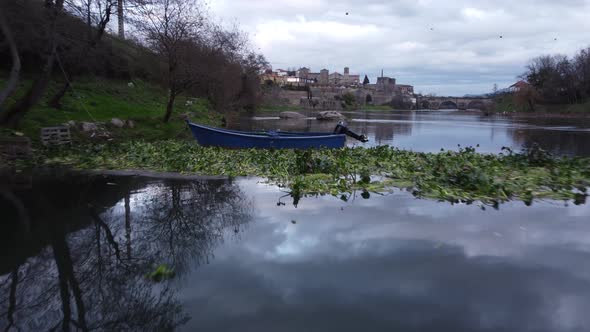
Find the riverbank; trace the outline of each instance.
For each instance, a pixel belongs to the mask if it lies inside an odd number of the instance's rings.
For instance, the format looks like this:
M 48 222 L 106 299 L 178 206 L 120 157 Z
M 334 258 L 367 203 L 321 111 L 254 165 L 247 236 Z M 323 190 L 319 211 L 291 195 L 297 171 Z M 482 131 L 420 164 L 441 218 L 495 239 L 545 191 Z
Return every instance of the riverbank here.
M 494 109 L 490 112 L 495 113 L 512 114 L 520 116 L 539 117 L 549 117 L 553 116 L 564 117 L 590 117 L 590 101 L 578 104 L 534 104 L 534 111 L 530 109 L 530 106 L 526 105 L 520 105 L 514 100 L 514 96 L 510 95 L 496 97 Z
M 231 150 L 201 147 L 193 143 L 176 141 L 132 142 L 119 144 L 89 145 L 41 151 L 31 160 L 14 165 L 20 169 L 33 166 L 69 167 L 79 170 L 143 170 L 214 176 L 256 176 L 268 179 L 269 183 L 284 187 L 296 198 L 308 195 L 328 195 L 341 196 L 344 200 L 353 191 L 361 191 L 366 194 L 385 192 L 393 188 L 401 188 L 412 192 L 415 196 L 453 202 L 472 203 L 478 201 L 494 206 L 506 201 L 516 199 L 531 204 L 534 199 L 545 199 L 572 200 L 579 205 L 586 201 L 586 190 L 590 185 L 590 158 L 552 158 L 540 150 L 532 150 L 527 153 L 496 155 L 480 154 L 470 147 L 457 152 L 423 153 L 399 150 L 385 146 L 373 148 L 348 148 L 332 150 Z
M 303 113 L 312 112 L 318 113 L 322 109 L 312 110 L 306 110 L 300 106 L 294 105 L 263 105 L 257 109 L 255 113 L 278 113 L 287 111 Z M 340 112 L 363 111 L 392 111 L 396 110 L 392 107 L 387 105 L 364 105 L 366 106 L 351 107 L 340 110 Z
M 139 80 L 135 80 L 131 82 L 96 78 L 80 78 L 74 84 L 74 89 L 66 94 L 59 109 L 53 108 L 48 105 L 49 98 L 61 87 L 52 81 L 45 98 L 24 117 L 20 127 L 16 130 L 0 129 L 0 136 L 10 136 L 14 131 L 30 138 L 34 145 L 39 145 L 41 128 L 63 125 L 69 121 L 73 121 L 78 124 L 85 122 L 102 124 L 109 133 L 108 137 L 114 141 L 119 142 L 137 139 L 152 141 L 170 139 L 190 139 L 190 133 L 187 129 L 182 117 L 187 116 L 200 123 L 216 125 L 221 125 L 221 114 L 214 111 L 206 99 L 180 96 L 176 99 L 174 115 L 167 124 L 162 122 L 167 102 L 167 91 L 159 86 Z M 71 129 L 72 134 L 77 142 L 85 142 L 96 141 L 91 133 L 82 133 L 76 126 Z M 9 104 L 24 93 L 26 87 L 32 82 L 24 79 Z M 110 124 L 113 118 L 119 119 L 125 122 L 132 121 L 134 125 L 121 128 Z M 0 85 L 5 83 L 0 80 Z

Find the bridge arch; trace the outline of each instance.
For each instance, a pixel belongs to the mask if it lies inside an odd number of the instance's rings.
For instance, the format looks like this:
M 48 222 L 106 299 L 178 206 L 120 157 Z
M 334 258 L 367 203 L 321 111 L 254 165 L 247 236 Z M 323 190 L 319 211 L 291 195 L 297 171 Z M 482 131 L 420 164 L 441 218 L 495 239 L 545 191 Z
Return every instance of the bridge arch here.
M 481 110 L 485 109 L 485 103 L 479 100 L 474 100 L 470 102 L 469 102 L 467 106 L 467 109 L 477 109 Z
M 422 100 L 420 103 L 419 108 L 422 109 L 430 109 L 430 104 L 428 100 Z
M 372 94 L 367 94 L 365 98 L 365 103 L 368 104 L 372 104 L 373 100 L 372 96 L 370 95 Z
M 444 100 L 446 101 L 441 102 L 439 106 L 439 109 L 457 109 L 459 108 L 457 104 L 453 101 L 449 100 Z

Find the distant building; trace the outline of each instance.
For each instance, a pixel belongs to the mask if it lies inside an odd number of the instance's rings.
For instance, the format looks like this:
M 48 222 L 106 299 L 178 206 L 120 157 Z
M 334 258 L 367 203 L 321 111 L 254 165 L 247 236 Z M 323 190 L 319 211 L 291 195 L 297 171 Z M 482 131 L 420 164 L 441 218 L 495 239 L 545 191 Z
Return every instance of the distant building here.
M 517 92 L 523 89 L 526 89 L 530 87 L 530 84 L 522 80 L 519 81 L 512 85 L 508 88 L 510 92 Z
M 387 94 L 391 94 L 394 93 L 396 85 L 396 79 L 394 78 L 387 77 L 381 76 L 383 77 L 378 77 L 377 82 L 376 84 L 372 85 L 377 91 L 383 93 Z
M 284 76 L 288 76 L 289 71 L 281 69 L 278 69 L 276 72 L 277 76 L 283 77 Z
M 306 67 L 301 67 L 296 73 L 297 77 L 304 78 L 309 80 L 315 82 L 320 85 L 325 85 L 344 86 L 346 87 L 360 85 L 360 75 L 351 75 L 348 67 L 344 67 L 344 73 L 335 72 L 331 73 L 327 69 L 323 69 L 318 73 L 313 73 L 310 69 Z
M 397 92 L 404 95 L 409 94 L 414 94 L 414 87 L 410 85 L 407 85 L 397 84 L 395 88 L 396 92 Z
M 349 67 L 344 67 L 342 73 L 338 72 L 331 72 L 327 69 L 322 69 L 318 72 L 312 72 L 310 68 L 306 67 L 302 67 L 294 71 L 279 69 L 275 71 L 267 70 L 261 76 L 261 83 L 266 84 L 270 81 L 279 86 L 289 85 L 290 86 L 310 86 L 310 94 L 326 103 L 337 104 L 338 97 L 346 93 L 350 93 L 354 95 L 358 103 L 363 104 L 368 103 L 376 105 L 392 104 L 394 102 L 402 102 L 410 107 L 415 107 L 416 101 L 414 93 L 414 87 L 410 85 L 400 84 L 396 84 L 396 79 L 394 78 L 381 75 L 374 84 L 361 84 L 360 74 L 351 74 Z M 311 100 L 308 95 L 307 99 Z

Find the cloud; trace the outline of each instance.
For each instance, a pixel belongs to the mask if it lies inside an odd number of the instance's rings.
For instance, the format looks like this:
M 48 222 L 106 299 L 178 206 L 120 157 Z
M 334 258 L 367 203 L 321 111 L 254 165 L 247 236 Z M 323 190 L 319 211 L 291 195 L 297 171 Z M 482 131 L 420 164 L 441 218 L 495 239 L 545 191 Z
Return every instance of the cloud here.
M 548 53 L 571 54 L 589 44 L 583 32 L 590 30 L 589 2 L 584 0 L 554 1 L 544 0 L 538 1 L 486 0 L 478 1 L 456 0 L 445 1 L 423 0 L 402 0 L 393 2 L 384 0 L 347 0 L 335 2 L 324 0 L 211 0 L 212 11 L 226 22 L 237 20 L 245 31 L 249 32 L 255 44 L 275 68 L 307 66 L 315 70 L 325 67 L 333 71 L 341 71 L 345 65 L 361 75 L 367 74 L 373 81 L 384 70 L 387 75 L 396 77 L 399 82 L 415 85 L 419 91 L 459 95 L 470 93 L 489 92 L 495 82 L 501 87 L 513 83 L 531 58 Z M 467 80 L 475 80 L 474 84 L 461 84 Z

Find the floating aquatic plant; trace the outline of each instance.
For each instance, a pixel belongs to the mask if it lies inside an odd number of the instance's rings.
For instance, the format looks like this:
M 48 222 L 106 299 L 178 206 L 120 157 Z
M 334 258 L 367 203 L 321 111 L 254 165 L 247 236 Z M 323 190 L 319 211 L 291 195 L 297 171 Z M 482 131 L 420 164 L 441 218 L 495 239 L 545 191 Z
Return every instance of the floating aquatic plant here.
M 171 268 L 169 267 L 165 264 L 161 264 L 155 268 L 155 270 L 147 274 L 146 273 L 146 278 L 152 281 L 157 282 L 161 282 L 165 280 L 171 279 L 175 277 L 175 271 Z
M 270 183 L 289 189 L 296 200 L 306 195 L 333 195 L 337 197 L 357 190 L 363 192 L 362 197 L 368 198 L 370 192 L 385 192 L 395 187 L 405 189 L 417 196 L 454 202 L 472 203 L 478 201 L 495 206 L 502 202 L 515 199 L 531 204 L 535 199 L 544 198 L 570 200 L 577 204 L 584 203 L 587 196 L 586 188 L 590 187 L 590 157 L 554 157 L 541 150 L 529 150 L 517 153 L 506 149 L 498 155 L 477 153 L 474 147 L 461 148 L 457 151 L 442 151 L 438 153 L 424 153 L 401 150 L 387 146 L 368 148 L 359 147 L 327 150 L 264 150 L 256 149 L 234 150 L 202 147 L 190 142 L 163 141 L 154 143 L 142 142 L 131 142 L 114 145 L 99 145 L 83 146 L 46 151 L 39 161 L 48 164 L 69 165 L 79 169 L 140 169 L 156 171 L 189 173 L 202 175 L 255 176 L 266 177 Z

